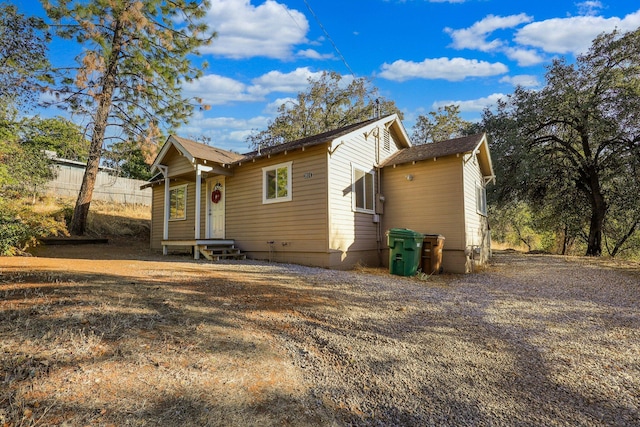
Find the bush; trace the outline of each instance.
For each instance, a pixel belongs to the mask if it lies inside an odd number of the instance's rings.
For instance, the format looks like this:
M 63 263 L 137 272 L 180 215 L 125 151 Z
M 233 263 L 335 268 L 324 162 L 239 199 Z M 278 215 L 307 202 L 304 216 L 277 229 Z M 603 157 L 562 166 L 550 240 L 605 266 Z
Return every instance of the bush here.
M 24 254 L 28 249 L 36 246 L 39 238 L 50 236 L 68 235 L 67 229 L 63 219 L 48 214 L 38 213 L 33 211 L 33 206 L 21 203 L 19 200 L 11 200 L 11 204 L 0 200 L 0 256 L 8 256 Z
M 28 244 L 33 238 L 30 227 L 19 219 L 4 216 L 0 216 L 0 256 L 15 255 L 20 252 L 25 249 Z

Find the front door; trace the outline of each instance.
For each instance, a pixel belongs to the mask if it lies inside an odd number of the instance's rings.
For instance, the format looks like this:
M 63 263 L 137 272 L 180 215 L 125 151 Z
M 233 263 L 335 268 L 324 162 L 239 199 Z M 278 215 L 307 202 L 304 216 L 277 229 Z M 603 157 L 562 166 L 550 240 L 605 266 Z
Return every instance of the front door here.
M 208 213 L 207 228 L 207 238 L 214 239 L 225 239 L 225 204 L 226 200 L 225 178 L 222 176 L 212 178 L 207 181 L 207 192 L 208 196 L 207 209 Z

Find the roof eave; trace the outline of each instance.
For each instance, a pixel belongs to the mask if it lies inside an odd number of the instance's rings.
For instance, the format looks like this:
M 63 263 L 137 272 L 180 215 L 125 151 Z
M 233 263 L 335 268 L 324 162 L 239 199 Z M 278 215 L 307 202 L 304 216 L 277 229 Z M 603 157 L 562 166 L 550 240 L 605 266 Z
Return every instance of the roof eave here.
M 483 169 L 483 176 L 486 177 L 495 179 L 495 173 L 493 168 L 492 161 L 489 149 L 486 133 L 483 134 L 481 139 L 474 150 L 474 153 L 478 153 L 479 160 L 481 165 L 481 169 Z
M 391 122 L 390 127 L 394 127 L 401 136 L 402 141 L 405 148 L 411 147 L 412 145 L 410 138 L 403 124 L 400 120 L 397 113 L 395 113 L 387 117 L 391 118 Z M 389 123 L 389 121 L 386 122 Z
M 162 164 L 162 161 L 167 154 L 171 146 L 173 146 L 184 156 L 191 162 L 189 163 L 194 163 L 195 159 L 179 142 L 174 136 L 175 135 L 170 135 L 158 154 L 155 159 L 151 167 L 151 172 L 157 170 L 161 172 L 161 170 L 158 166 Z

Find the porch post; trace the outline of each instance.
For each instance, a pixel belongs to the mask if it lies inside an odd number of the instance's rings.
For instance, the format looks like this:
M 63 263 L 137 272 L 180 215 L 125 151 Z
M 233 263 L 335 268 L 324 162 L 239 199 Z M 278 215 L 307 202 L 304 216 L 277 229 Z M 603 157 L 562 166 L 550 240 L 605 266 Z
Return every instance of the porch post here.
M 201 179 L 202 173 L 200 165 L 196 165 L 196 186 L 195 193 L 196 191 L 195 200 L 195 238 L 196 240 L 200 239 L 200 225 L 201 211 L 200 213 L 201 205 Z M 194 259 L 199 259 L 200 255 L 199 250 L 199 246 L 197 243 L 194 247 Z
M 164 204 L 163 227 L 163 240 L 168 240 L 169 236 L 169 223 L 170 201 L 170 180 L 168 174 L 168 167 L 163 165 L 158 165 L 158 167 L 164 176 L 165 180 L 164 185 Z M 168 255 L 168 247 L 165 245 L 163 245 L 163 255 Z

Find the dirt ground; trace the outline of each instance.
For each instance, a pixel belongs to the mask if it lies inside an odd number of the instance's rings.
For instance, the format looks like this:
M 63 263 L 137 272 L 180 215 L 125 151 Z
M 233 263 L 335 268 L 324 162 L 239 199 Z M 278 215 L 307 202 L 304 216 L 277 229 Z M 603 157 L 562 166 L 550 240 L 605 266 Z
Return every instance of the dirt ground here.
M 148 250 L 146 244 L 122 241 L 106 245 L 54 246 L 40 248 L 34 257 L 0 258 L 0 302 L 2 325 L 2 364 L 0 374 L 6 388 L 0 395 L 0 425 L 89 425 L 320 425 L 332 420 L 332 414 L 304 409 L 308 387 L 281 347 L 273 345 L 273 334 L 255 326 L 251 320 L 266 313 L 279 313 L 300 305 L 328 303 L 320 298 L 310 298 L 304 291 L 287 285 L 288 278 L 239 269 L 219 271 L 214 264 L 196 263 L 187 256 L 163 257 Z
M 390 276 L 384 269 L 342 272 L 248 261 L 215 264 L 179 256 L 164 257 L 147 249 L 146 243 L 114 241 L 107 245 L 52 246 L 40 248 L 34 257 L 0 258 L 0 426 L 47 425 L 73 426 L 96 425 L 290 426 L 373 425 L 640 425 L 640 274 L 637 264 L 592 264 L 584 259 L 498 254 L 494 266 L 474 276 L 433 275 L 428 281 Z M 544 270 L 557 280 L 539 278 Z

